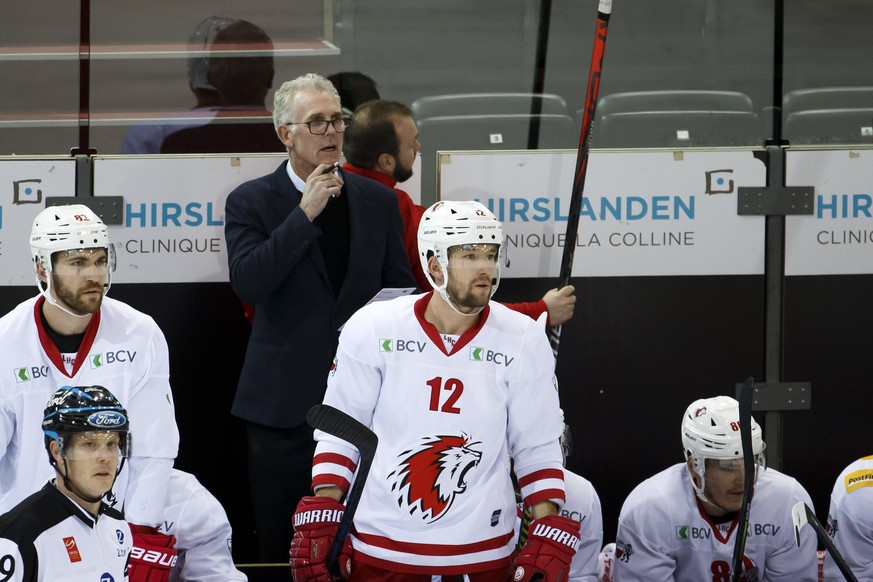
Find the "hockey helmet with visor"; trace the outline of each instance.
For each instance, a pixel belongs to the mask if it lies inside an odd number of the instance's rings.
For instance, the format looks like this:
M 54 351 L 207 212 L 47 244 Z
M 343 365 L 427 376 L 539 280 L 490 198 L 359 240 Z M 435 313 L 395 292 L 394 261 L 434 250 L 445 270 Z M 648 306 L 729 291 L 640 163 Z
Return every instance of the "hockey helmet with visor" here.
M 699 484 L 695 480 L 693 474 L 689 473 L 696 494 L 702 501 L 710 502 L 704 493 L 705 486 L 706 460 L 716 461 L 722 470 L 729 471 L 741 470 L 743 466 L 742 440 L 740 435 L 739 406 L 735 399 L 727 396 L 716 397 L 696 400 L 686 409 L 681 425 L 682 439 L 686 459 L 690 458 L 692 471 L 699 479 Z M 758 467 L 766 468 L 765 446 L 760 425 L 752 417 L 751 421 L 752 449 L 755 458 L 756 478 Z
M 57 468 L 49 447 L 51 441 L 56 441 L 62 458 L 66 456 L 69 441 L 72 436 L 81 433 L 102 433 L 107 432 L 118 433 L 119 463 L 116 472 L 116 476 L 120 472 L 129 452 L 129 423 L 127 411 L 109 390 L 101 386 L 64 386 L 58 389 L 47 402 L 43 416 L 42 427 L 45 437 L 45 446 L 48 453 L 50 463 Z
M 495 271 L 492 281 L 491 294 L 492 298 L 499 285 L 501 266 L 508 265 L 504 244 L 504 237 L 501 223 L 489 209 L 477 201 L 440 201 L 428 208 L 422 216 L 418 232 L 418 243 L 419 257 L 423 271 L 428 281 L 450 306 L 454 306 L 447 293 L 450 250 L 456 247 L 476 248 L 480 245 L 495 245 L 497 252 Z M 445 275 L 440 286 L 434 281 L 428 267 L 428 263 L 431 256 L 435 257 Z
M 33 222 L 30 238 L 31 256 L 37 266 L 41 266 L 46 274 L 46 284 L 44 288 L 39 276 L 39 268 L 36 269 L 36 284 L 47 300 L 54 304 L 54 300 L 51 296 L 51 275 L 54 268 L 53 259 L 56 253 L 86 250 L 101 249 L 106 251 L 106 277 L 103 284 L 104 296 L 111 286 L 111 272 L 115 270 L 116 262 L 114 248 L 109 242 L 108 229 L 101 219 L 87 206 L 79 204 L 50 206 L 37 215 Z

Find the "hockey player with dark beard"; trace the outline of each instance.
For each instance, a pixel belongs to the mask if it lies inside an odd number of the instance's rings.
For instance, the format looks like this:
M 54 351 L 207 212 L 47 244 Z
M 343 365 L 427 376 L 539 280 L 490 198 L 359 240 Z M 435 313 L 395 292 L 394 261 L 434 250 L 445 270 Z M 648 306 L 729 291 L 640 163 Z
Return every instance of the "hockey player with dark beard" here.
M 580 536 L 580 523 L 559 513 L 566 500 L 560 444 L 562 423 L 554 374 L 555 361 L 541 324 L 492 300 L 505 264 L 502 224 L 479 202 L 441 201 L 423 214 L 418 234 L 420 260 L 433 292 L 369 304 L 353 315 L 344 326 L 323 402 L 346 413 L 373 431 L 380 439 L 340 562 L 340 574 L 354 581 L 430 582 L 432 575 L 456 578 L 467 574 L 472 582 L 527 582 L 542 575 L 544 582 L 565 582 Z M 295 535 L 290 549 L 292 572 L 297 582 L 329 580 L 325 558 L 337 533 L 337 522 L 359 458 L 358 451 L 336 437 L 316 430 L 317 447 L 313 461 L 313 495 L 302 498 L 294 515 Z M 526 543 L 516 556 L 516 499 L 510 474 L 512 457 L 523 500 L 533 517 Z

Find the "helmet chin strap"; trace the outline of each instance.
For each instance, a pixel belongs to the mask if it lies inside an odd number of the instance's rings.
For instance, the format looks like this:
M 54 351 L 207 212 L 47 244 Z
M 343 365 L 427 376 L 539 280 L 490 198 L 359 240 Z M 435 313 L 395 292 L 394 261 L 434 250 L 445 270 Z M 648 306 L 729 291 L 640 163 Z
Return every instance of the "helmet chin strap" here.
M 79 314 L 73 312 L 62 305 L 56 300 L 51 292 L 51 271 L 46 270 L 46 287 L 42 288 L 42 281 L 39 276 L 38 271 L 35 276 L 36 283 L 41 295 L 52 305 L 66 313 L 74 317 L 81 318 L 86 318 L 92 315 L 91 313 Z M 107 280 L 103 287 L 103 295 L 106 295 L 111 285 L 111 275 L 107 272 Z
M 118 475 L 118 470 L 109 489 L 109 490 L 96 497 L 90 496 L 87 495 L 76 488 L 69 479 L 65 465 L 65 472 L 61 474 L 59 466 L 55 464 L 55 468 L 62 478 L 64 484 L 67 489 L 83 500 L 89 503 L 98 503 L 104 498 L 107 493 L 111 492 Z
M 440 263 L 442 269 L 444 281 L 443 281 L 442 285 L 436 285 L 429 273 L 425 274 L 431 283 L 444 300 L 454 311 L 460 315 L 468 317 L 474 317 L 479 315 L 484 310 L 484 306 L 483 306 L 472 312 L 468 313 L 461 312 L 455 305 L 449 296 L 447 291 L 448 281 L 448 265 Z M 494 293 L 495 278 L 492 278 L 492 298 Z
M 478 316 L 484 308 L 484 306 L 470 313 L 463 313 L 457 308 L 449 297 L 446 288 L 447 284 L 445 284 L 437 288 L 437 290 L 440 294 L 446 303 L 457 313 L 462 316 L 471 317 Z
M 100 495 L 99 497 L 91 497 L 77 490 L 69 480 L 67 475 L 62 475 L 65 486 L 73 493 L 78 497 L 89 503 L 97 503 L 101 501 L 105 495 L 105 493 Z
M 89 313 L 81 314 L 74 313 L 59 303 L 54 297 L 51 292 L 51 278 L 50 273 L 47 273 L 46 282 L 46 288 L 42 289 L 41 281 L 37 274 L 37 283 L 41 291 L 40 292 L 47 301 L 54 306 L 68 314 L 74 317 L 81 318 L 85 318 L 93 315 Z
M 89 503 L 96 503 L 101 502 L 106 495 L 111 493 L 119 475 L 123 468 L 126 460 L 126 456 L 122 456 L 120 461 L 116 469 L 114 478 L 108 490 L 97 497 L 88 496 L 76 488 L 69 479 L 66 463 L 70 462 L 66 458 L 65 454 L 61 453 L 64 460 L 64 472 L 61 472 L 61 469 L 57 462 L 52 461 L 52 465 L 55 469 L 56 473 L 60 475 L 66 488 L 80 498 Z
M 705 478 L 688 467 L 688 472 L 691 483 L 696 495 L 701 502 L 706 503 L 718 508 L 727 513 L 735 511 L 728 508 L 724 507 L 713 500 L 708 498 L 704 492 L 705 484 Z M 700 487 L 695 483 L 694 478 L 695 474 L 700 480 Z
M 704 492 L 705 484 L 705 476 L 698 473 L 695 468 L 697 464 L 693 455 L 691 455 L 691 465 L 689 466 L 686 459 L 686 468 L 688 473 L 689 479 L 697 497 L 703 502 L 715 505 L 712 501 L 708 499 Z M 696 484 L 694 477 L 697 476 L 700 480 L 700 485 Z M 705 469 L 705 460 L 703 460 L 704 471 Z
M 699 475 L 692 469 L 688 467 L 688 475 L 696 495 L 700 501 L 718 506 L 710 500 L 704 493 L 705 479 L 706 478 Z M 700 485 L 698 486 L 694 478 L 696 475 L 700 480 Z

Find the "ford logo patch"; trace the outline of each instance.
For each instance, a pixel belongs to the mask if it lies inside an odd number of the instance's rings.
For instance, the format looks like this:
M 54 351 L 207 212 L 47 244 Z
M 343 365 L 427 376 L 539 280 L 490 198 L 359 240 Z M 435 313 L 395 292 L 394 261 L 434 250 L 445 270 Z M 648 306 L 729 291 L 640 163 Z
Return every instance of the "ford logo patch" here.
M 127 421 L 126 417 L 122 413 L 113 411 L 103 411 L 91 414 L 87 419 L 87 423 L 91 426 L 99 428 L 113 428 L 122 426 Z

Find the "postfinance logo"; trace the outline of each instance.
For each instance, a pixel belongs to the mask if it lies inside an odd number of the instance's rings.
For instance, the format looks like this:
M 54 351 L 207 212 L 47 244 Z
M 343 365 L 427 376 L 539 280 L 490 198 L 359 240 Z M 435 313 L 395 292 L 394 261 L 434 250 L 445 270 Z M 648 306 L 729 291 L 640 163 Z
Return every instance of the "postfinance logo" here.
M 689 527 L 688 525 L 681 525 L 676 527 L 676 537 L 681 540 L 685 540 L 689 539 L 688 533 Z
M 393 352 L 393 339 L 379 339 L 379 352 Z
M 869 469 L 861 469 L 848 474 L 844 477 L 846 492 L 850 493 L 860 488 L 873 486 L 873 470 Z
M 476 347 L 474 346 L 470 348 L 469 357 L 470 360 L 480 362 L 484 361 L 484 357 L 485 349 L 482 347 Z

